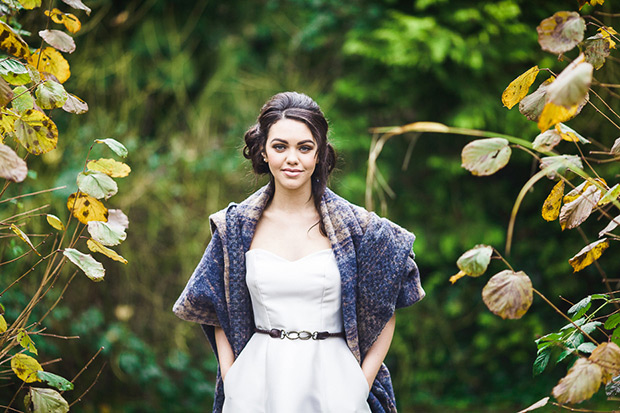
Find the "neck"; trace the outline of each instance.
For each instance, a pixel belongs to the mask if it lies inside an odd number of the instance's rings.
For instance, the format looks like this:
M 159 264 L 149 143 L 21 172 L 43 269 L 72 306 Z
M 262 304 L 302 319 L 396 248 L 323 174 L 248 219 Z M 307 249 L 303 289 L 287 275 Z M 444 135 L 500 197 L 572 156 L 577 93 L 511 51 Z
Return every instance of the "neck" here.
M 272 209 L 285 212 L 298 213 L 308 209 L 315 209 L 312 196 L 311 185 L 309 185 L 293 190 L 281 187 L 276 184 L 274 190 L 274 194 L 269 206 Z

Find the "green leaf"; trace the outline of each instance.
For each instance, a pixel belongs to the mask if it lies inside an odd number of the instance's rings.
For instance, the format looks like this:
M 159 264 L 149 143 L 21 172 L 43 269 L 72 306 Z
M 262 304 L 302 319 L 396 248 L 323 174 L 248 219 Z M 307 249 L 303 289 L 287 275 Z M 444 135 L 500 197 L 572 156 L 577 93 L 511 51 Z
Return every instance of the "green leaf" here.
M 43 371 L 39 371 L 37 374 L 38 378 L 49 385 L 59 390 L 63 391 L 74 390 L 74 384 L 69 381 L 61 376 L 48 372 Z
M 596 344 L 589 342 L 585 342 L 578 346 L 577 350 L 583 353 L 589 354 L 593 352 L 596 347 L 597 347 Z
M 126 234 L 123 230 L 118 227 L 109 225 L 108 223 L 100 221 L 89 221 L 88 224 L 88 230 L 92 238 L 102 244 L 106 246 L 114 246 L 119 244 L 126 239 Z
M 467 274 L 468 276 L 475 277 L 482 275 L 486 270 L 490 262 L 490 259 L 493 252 L 493 248 L 486 245 L 477 245 L 463 254 L 462 254 L 457 261 L 457 265 L 459 269 Z
M 587 38 L 583 43 L 583 52 L 587 61 L 593 65 L 596 70 L 600 69 L 604 65 L 606 57 L 608 57 L 610 53 L 610 45 L 609 41 L 605 39 L 601 33 L 595 35 Z
M 577 319 L 581 318 L 590 307 L 591 305 L 591 296 L 587 296 L 571 307 L 568 311 L 568 315 L 573 315 L 573 319 Z
M 32 80 L 29 72 L 26 66 L 19 62 L 13 59 L 9 59 L 0 61 L 0 77 L 1 77 L 10 84 L 15 85 L 23 85 L 31 82 Z
M 547 366 L 550 359 L 551 353 L 551 347 L 545 347 L 542 351 L 538 351 L 538 353 L 533 365 L 533 375 L 536 376 L 540 374 L 544 371 Z
M 80 191 L 89 195 L 97 199 L 103 198 L 108 199 L 117 193 L 118 187 L 115 181 L 109 175 L 96 171 L 89 171 L 85 173 L 82 172 L 77 175 L 77 184 Z
M 43 109 L 53 109 L 62 107 L 66 102 L 68 95 L 63 86 L 55 81 L 48 80 L 42 83 L 37 87 L 35 92 L 37 105 Z
M 108 138 L 104 139 L 96 139 L 95 142 L 97 143 L 101 143 L 105 144 L 117 154 L 118 156 L 125 157 L 127 156 L 128 152 L 125 146 L 116 140 L 112 138 Z
M 574 354 L 575 350 L 576 349 L 569 348 L 571 349 L 566 349 L 561 352 L 556 361 L 556 364 L 561 362 L 571 355 Z
M 582 331 L 587 334 L 591 334 L 597 327 L 603 325 L 601 322 L 595 321 L 594 322 L 590 322 L 585 324 L 582 326 L 581 327 Z
M 608 317 L 604 324 L 604 328 L 609 330 L 613 329 L 620 324 L 620 313 L 615 313 Z
M 27 88 L 23 86 L 18 86 L 13 90 L 14 96 L 12 103 L 12 107 L 16 112 L 21 113 L 27 110 L 34 108 L 34 99 Z
M 67 401 L 56 391 L 52 389 L 44 388 L 30 387 L 28 394 L 24 397 L 24 402 L 30 412 L 35 413 L 64 413 L 69 412 L 69 406 Z
M 462 149 L 462 167 L 470 171 L 473 175 L 482 176 L 491 175 L 506 165 L 510 159 L 511 153 L 511 149 L 509 145 L 509 141 L 503 138 L 489 138 L 476 140 L 469 143 Z
M 620 346 L 620 326 L 617 326 L 614 330 L 611 337 L 612 341 L 613 342 L 618 345 Z
M 105 274 L 105 270 L 102 264 L 98 262 L 89 254 L 84 254 L 77 250 L 69 248 L 66 248 L 63 253 L 67 258 L 81 269 L 86 275 L 89 278 L 93 281 L 98 282 L 103 280 Z
M 554 179 L 559 175 L 565 176 L 568 179 L 575 175 L 570 171 L 571 166 L 579 169 L 583 169 L 583 164 L 580 157 L 573 155 L 561 155 L 557 156 L 543 157 L 540 161 L 540 168 L 543 169 L 549 168 L 546 174 L 547 178 Z

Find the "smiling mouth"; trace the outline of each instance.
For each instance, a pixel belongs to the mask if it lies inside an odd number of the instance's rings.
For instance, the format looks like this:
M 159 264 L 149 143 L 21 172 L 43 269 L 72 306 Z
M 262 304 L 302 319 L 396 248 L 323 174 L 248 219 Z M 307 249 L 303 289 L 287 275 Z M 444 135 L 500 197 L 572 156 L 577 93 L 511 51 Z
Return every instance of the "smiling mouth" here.
M 292 169 L 283 169 L 282 171 L 285 175 L 290 176 L 296 176 L 302 173 L 302 170 Z

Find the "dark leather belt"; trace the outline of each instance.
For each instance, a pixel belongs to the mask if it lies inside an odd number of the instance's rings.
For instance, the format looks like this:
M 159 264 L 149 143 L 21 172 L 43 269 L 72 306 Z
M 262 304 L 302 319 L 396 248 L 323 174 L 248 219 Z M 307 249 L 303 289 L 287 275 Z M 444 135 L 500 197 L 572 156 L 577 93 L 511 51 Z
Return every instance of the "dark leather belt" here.
M 330 337 L 345 337 L 344 332 L 335 333 L 331 333 L 326 331 L 320 332 L 316 331 L 312 332 L 308 331 L 287 331 L 275 328 L 270 330 L 266 330 L 258 328 L 255 328 L 254 331 L 262 334 L 266 334 L 274 338 L 278 338 L 282 339 L 287 338 L 291 340 L 307 340 L 311 339 L 316 340 L 323 340 Z

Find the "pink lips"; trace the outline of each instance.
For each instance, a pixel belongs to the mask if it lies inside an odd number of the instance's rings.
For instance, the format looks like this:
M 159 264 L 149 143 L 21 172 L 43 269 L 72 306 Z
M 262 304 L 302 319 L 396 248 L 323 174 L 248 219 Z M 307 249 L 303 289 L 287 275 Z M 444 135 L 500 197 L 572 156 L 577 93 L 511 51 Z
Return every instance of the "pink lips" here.
M 291 177 L 296 177 L 302 173 L 302 170 L 294 169 L 283 169 L 282 171 L 286 176 Z

